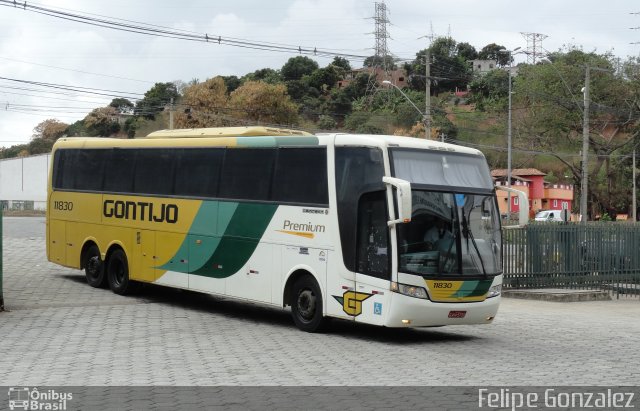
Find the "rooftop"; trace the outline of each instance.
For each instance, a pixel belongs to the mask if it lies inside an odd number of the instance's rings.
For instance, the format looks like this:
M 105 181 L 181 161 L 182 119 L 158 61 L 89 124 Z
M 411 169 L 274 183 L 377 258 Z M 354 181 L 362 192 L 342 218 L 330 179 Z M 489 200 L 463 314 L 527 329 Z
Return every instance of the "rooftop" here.
M 545 176 L 548 174 L 534 168 L 526 168 L 524 169 L 513 169 L 511 172 L 512 177 L 515 176 L 519 177 L 534 176 Z M 507 177 L 507 169 L 496 169 L 491 171 L 491 177 Z

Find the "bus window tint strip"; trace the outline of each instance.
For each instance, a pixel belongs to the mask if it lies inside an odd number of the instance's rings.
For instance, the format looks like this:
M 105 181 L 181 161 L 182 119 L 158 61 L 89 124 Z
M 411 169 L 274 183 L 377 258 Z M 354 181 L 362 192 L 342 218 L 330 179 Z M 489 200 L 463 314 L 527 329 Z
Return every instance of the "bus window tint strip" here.
M 54 153 L 53 189 L 76 191 L 101 191 L 115 193 L 261 201 L 284 203 L 307 204 L 323 206 L 328 204 L 327 156 L 325 147 L 235 148 L 205 148 L 88 149 L 59 149 Z

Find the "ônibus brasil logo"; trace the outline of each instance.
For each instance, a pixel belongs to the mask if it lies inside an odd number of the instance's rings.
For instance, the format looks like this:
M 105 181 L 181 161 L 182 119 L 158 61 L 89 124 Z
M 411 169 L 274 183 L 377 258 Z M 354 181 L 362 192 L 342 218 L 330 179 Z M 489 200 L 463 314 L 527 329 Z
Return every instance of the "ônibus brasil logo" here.
M 41 391 L 37 388 L 19 387 L 10 387 L 8 393 L 10 410 L 32 410 L 55 411 L 67 410 L 68 401 L 72 400 L 72 393 L 57 391 L 53 389 L 49 389 Z

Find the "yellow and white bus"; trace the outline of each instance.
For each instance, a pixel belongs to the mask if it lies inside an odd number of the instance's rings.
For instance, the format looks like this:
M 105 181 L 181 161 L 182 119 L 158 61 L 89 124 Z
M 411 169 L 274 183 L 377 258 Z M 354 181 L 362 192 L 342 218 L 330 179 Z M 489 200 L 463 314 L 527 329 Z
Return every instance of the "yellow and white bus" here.
M 291 308 L 293 320 L 302 331 L 318 331 L 328 317 L 390 327 L 411 327 L 491 323 L 499 307 L 502 278 L 502 254 L 500 221 L 494 187 L 484 155 L 475 149 L 408 137 L 338 134 L 311 134 L 290 130 L 249 127 L 159 131 L 141 139 L 61 138 L 54 144 L 48 188 L 47 227 L 47 256 L 51 262 L 85 271 L 87 282 L 94 287 L 108 287 L 117 294 L 128 294 L 140 283 L 152 283 Z

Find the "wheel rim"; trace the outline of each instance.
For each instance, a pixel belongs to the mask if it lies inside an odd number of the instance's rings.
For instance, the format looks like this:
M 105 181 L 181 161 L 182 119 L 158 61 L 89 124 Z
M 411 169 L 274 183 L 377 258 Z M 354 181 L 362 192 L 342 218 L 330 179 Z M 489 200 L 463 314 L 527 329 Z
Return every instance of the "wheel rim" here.
M 121 260 L 117 260 L 112 262 L 111 269 L 116 285 L 120 285 L 124 282 L 125 278 L 125 274 L 124 265 Z
M 297 310 L 301 319 L 307 322 L 312 320 L 315 314 L 316 308 L 316 298 L 312 291 L 307 289 L 301 291 L 298 295 L 297 304 Z
M 95 279 L 99 276 L 101 268 L 101 263 L 100 259 L 98 255 L 93 255 L 88 258 L 86 265 L 87 274 L 90 278 Z

